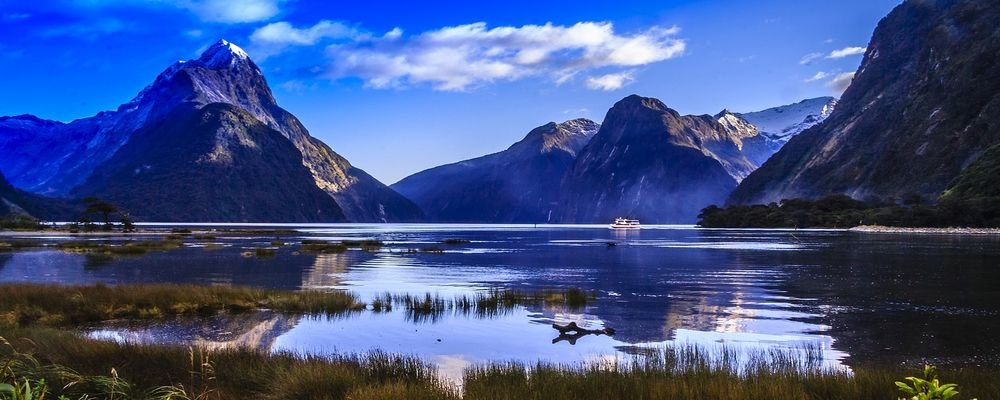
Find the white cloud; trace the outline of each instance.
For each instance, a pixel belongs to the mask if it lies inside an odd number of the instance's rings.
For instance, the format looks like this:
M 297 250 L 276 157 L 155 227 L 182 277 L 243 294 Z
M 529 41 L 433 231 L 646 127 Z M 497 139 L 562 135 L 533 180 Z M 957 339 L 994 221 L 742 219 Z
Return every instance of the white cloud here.
M 801 58 L 799 64 L 802 65 L 808 65 L 817 60 L 821 59 L 824 55 L 821 53 L 815 52 L 817 53 L 811 53 L 806 55 Z
M 325 38 L 348 38 L 357 37 L 362 34 L 356 29 L 339 22 L 324 20 L 308 28 L 299 29 L 284 21 L 269 24 L 255 30 L 250 37 L 251 41 L 256 44 L 271 45 L 313 45 L 319 40 Z
M 193 29 L 191 30 L 187 30 L 183 32 L 184 35 L 191 38 L 198 38 L 202 37 L 205 33 L 201 30 L 197 29 Z
M 181 8 L 189 10 L 205 21 L 227 23 L 243 23 L 265 21 L 277 15 L 280 11 L 279 4 L 284 0 L 187 0 L 175 3 Z
M 858 47 L 848 47 L 832 51 L 826 58 L 834 59 L 847 57 L 849 56 L 862 54 L 866 51 L 866 47 Z
M 634 76 L 632 71 L 622 71 L 624 72 L 614 73 L 597 76 L 588 77 L 585 83 L 586 87 L 596 90 L 610 91 L 619 89 L 633 82 L 634 80 Z
M 407 37 L 395 29 L 382 37 L 329 46 L 327 52 L 332 62 L 328 74 L 331 78 L 358 77 L 370 87 L 379 88 L 400 87 L 427 84 L 438 90 L 459 91 L 500 80 L 515 80 L 533 76 L 547 76 L 559 85 L 571 80 L 580 72 L 605 67 L 626 67 L 647 65 L 683 55 L 686 45 L 684 40 L 676 38 L 679 28 L 655 27 L 629 35 L 616 33 L 611 22 L 582 22 L 569 26 L 548 24 L 538 25 L 488 27 L 484 22 L 442 28 Z M 622 86 L 633 79 L 619 73 Z
M 805 82 L 812 82 L 821 80 L 827 78 L 829 75 L 829 73 L 821 71 L 819 71 L 810 78 L 806 79 Z
M 851 83 L 854 77 L 855 72 L 848 72 L 846 73 L 842 73 L 837 75 L 831 80 L 827 84 L 827 86 L 831 87 L 838 96 L 843 93 Z

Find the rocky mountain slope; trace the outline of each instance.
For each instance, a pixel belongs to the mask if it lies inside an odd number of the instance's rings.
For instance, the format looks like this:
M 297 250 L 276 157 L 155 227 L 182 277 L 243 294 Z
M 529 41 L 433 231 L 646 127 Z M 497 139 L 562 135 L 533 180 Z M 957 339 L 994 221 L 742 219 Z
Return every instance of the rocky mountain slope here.
M 225 123 L 235 121 L 257 121 L 263 126 L 279 133 L 297 154 L 297 164 L 306 168 L 314 185 L 326 192 L 336 203 L 339 213 L 326 205 L 305 210 L 306 214 L 296 216 L 296 220 L 327 221 L 348 220 L 370 222 L 419 220 L 423 215 L 417 206 L 351 164 L 319 140 L 312 137 L 295 117 L 277 105 L 262 73 L 242 49 L 223 40 L 208 48 L 198 59 L 179 62 L 169 67 L 131 101 L 110 112 L 63 124 L 26 117 L 17 117 L 0 120 L 0 149 L 19 148 L 29 141 L 35 148 L 27 148 L 8 160 L 0 161 L 0 170 L 13 171 L 11 180 L 15 185 L 35 192 L 62 196 L 87 194 L 124 199 L 142 195 L 127 193 L 129 187 L 108 182 L 90 187 L 104 178 L 90 176 L 100 169 L 103 177 L 124 178 L 103 165 L 116 156 L 119 160 L 142 158 L 139 154 L 118 154 L 138 131 L 153 131 L 169 123 L 165 118 L 177 118 L 177 110 L 195 113 L 212 104 L 228 104 L 250 116 L 251 120 L 233 116 L 240 113 L 232 110 L 220 118 L 221 128 L 214 126 L 217 145 L 226 148 L 238 148 L 246 144 L 237 141 L 260 127 Z M 270 204 L 286 195 L 282 186 L 267 186 L 264 178 L 259 182 L 247 181 L 244 186 L 257 196 L 274 196 L 269 199 L 247 199 L 249 204 Z M 174 180 L 162 182 L 161 190 L 170 193 L 191 186 L 178 175 L 173 175 Z M 146 210 L 142 207 L 162 207 L 139 202 L 131 211 L 136 215 L 163 215 L 162 211 Z M 236 215 L 220 210 L 218 215 L 210 215 L 211 204 L 197 204 L 208 212 L 202 216 L 221 221 Z M 269 216 L 270 211 L 247 209 L 240 218 L 258 220 Z M 298 202 L 313 204 L 311 194 Z M 291 173 L 292 167 L 288 166 L 276 174 Z M 276 146 L 283 146 L 282 141 L 271 141 Z M 234 155 L 244 156 L 252 153 L 235 152 Z M 273 155 L 288 162 L 289 157 Z M 280 148 L 276 152 L 283 153 L 288 149 Z
M 609 110 L 599 131 L 581 151 L 562 181 L 560 201 L 560 221 L 577 223 L 604 223 L 618 216 L 632 216 L 649 223 L 674 223 L 693 222 L 699 210 L 706 205 L 724 200 L 740 179 L 756 167 L 741 153 L 742 139 L 756 135 L 756 130 L 733 131 L 733 127 L 723 125 L 713 116 L 682 116 L 658 100 L 632 95 L 618 102 Z
M 80 208 L 70 203 L 56 199 L 53 199 L 19 190 L 10 184 L 3 174 L 0 174 L 0 218 L 12 215 L 26 215 L 32 217 L 45 219 L 49 221 L 73 221 L 79 214 Z
M 430 221 L 453 222 L 535 223 L 552 222 L 559 197 L 559 186 L 563 176 L 577 155 L 599 128 L 597 123 L 584 119 L 576 119 L 557 124 L 553 122 L 533 129 L 521 140 L 503 151 L 478 158 L 432 168 L 410 176 L 393 185 L 392 188 L 417 203 L 425 212 Z
M 344 216 L 334 199 L 315 185 L 311 173 L 301 162 L 301 154 L 281 133 L 268 127 L 241 108 L 223 103 L 212 103 L 199 108 L 193 106 L 179 107 L 157 123 L 148 125 L 135 132 L 124 146 L 94 172 L 73 194 L 79 197 L 96 196 L 118 205 L 139 221 L 219 221 L 259 222 L 280 221 L 286 222 L 343 221 Z
M 901 197 L 916 193 L 928 199 L 936 199 L 965 168 L 974 163 L 990 146 L 1000 143 L 1000 39 L 1000 3 L 969 0 L 911 1 L 896 7 L 876 28 L 861 65 L 850 86 L 826 121 L 799 134 L 742 183 L 728 201 L 735 204 L 764 203 L 789 198 L 814 198 L 831 193 L 844 193 L 859 199 L 874 197 Z

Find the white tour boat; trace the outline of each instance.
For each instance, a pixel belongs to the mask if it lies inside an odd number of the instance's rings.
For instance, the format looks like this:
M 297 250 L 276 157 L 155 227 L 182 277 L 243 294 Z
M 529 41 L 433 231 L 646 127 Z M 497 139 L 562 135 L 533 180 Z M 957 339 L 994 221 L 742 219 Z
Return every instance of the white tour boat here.
M 640 229 L 640 222 L 636 219 L 632 219 L 624 218 L 618 217 L 620 218 L 616 218 L 613 224 L 608 227 L 611 229 Z

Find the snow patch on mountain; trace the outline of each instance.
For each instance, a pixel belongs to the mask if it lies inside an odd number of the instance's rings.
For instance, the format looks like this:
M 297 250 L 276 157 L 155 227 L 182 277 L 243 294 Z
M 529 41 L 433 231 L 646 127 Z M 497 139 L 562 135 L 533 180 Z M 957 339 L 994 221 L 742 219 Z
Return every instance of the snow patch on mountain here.
M 220 40 L 207 49 L 198 60 L 200 62 L 206 66 L 213 68 L 218 68 L 231 66 L 240 61 L 249 59 L 248 54 L 240 47 L 221 38 Z
M 806 100 L 793 104 L 771 108 L 761 111 L 739 114 L 745 120 L 756 127 L 762 134 L 772 139 L 784 143 L 794 136 L 826 119 L 837 105 L 837 99 L 830 97 L 820 97 Z

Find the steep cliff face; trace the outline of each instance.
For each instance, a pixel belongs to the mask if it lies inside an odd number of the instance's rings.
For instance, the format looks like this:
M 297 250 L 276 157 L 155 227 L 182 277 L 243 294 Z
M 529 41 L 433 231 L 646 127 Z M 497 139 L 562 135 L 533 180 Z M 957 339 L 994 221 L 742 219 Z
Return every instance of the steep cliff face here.
M 853 81 L 827 120 L 793 138 L 776 154 L 742 183 L 728 200 L 734 204 L 763 203 L 789 198 L 814 198 L 831 193 L 844 193 L 859 199 L 874 197 L 899 197 L 915 193 L 934 200 L 968 166 L 974 162 L 991 146 L 1000 142 L 1000 26 L 1000 3 L 968 0 L 940 0 L 936 1 L 908 1 L 900 5 L 879 23 Z
M 203 107 L 179 107 L 156 123 L 143 127 L 112 157 L 100 166 L 74 194 L 79 197 L 95 196 L 109 201 L 130 212 L 135 219 L 147 221 L 308 222 L 344 222 L 345 217 L 333 199 L 315 185 L 309 171 L 301 162 L 301 154 L 282 134 L 268 127 L 241 108 L 227 104 L 213 103 Z
M 534 129 L 521 140 L 504 151 L 473 159 L 434 168 L 409 176 L 391 187 L 416 202 L 432 221 L 455 222 L 533 223 L 553 222 L 558 204 L 560 181 L 578 153 L 598 130 L 598 124 L 586 119 L 575 119 L 558 124 L 553 122 Z
M 223 40 L 208 48 L 198 59 L 179 62 L 169 67 L 131 101 L 110 112 L 103 112 L 93 117 L 62 124 L 46 121 L 32 122 L 36 127 L 20 128 L 28 126 L 24 119 L 0 121 L 0 148 L 21 146 L 28 140 L 37 143 L 33 149 L 23 151 L 13 160 L 0 162 L 0 169 L 16 172 L 15 184 L 28 190 L 62 196 L 93 191 L 81 186 L 93 172 L 117 154 L 136 132 L 164 124 L 164 118 L 175 118 L 177 110 L 196 110 L 214 104 L 228 104 L 244 112 L 262 125 L 280 133 L 300 153 L 298 163 L 310 172 L 314 184 L 336 200 L 349 220 L 369 222 L 406 221 L 421 219 L 422 214 L 417 206 L 351 164 L 319 140 L 312 137 L 294 116 L 278 106 L 261 71 L 241 48 Z M 113 186 L 126 191 L 125 186 Z M 17 131 L 18 135 L 7 134 Z
M 736 185 L 739 178 L 753 169 L 753 165 L 740 152 L 739 137 L 734 137 L 729 129 L 710 116 L 681 116 L 658 100 L 632 95 L 618 102 L 609 110 L 599 131 L 581 151 L 562 182 L 560 202 L 560 220 L 565 222 L 586 223 L 604 223 L 618 216 L 632 216 L 651 223 L 685 223 L 694 221 L 699 210 L 706 205 L 723 200 Z

